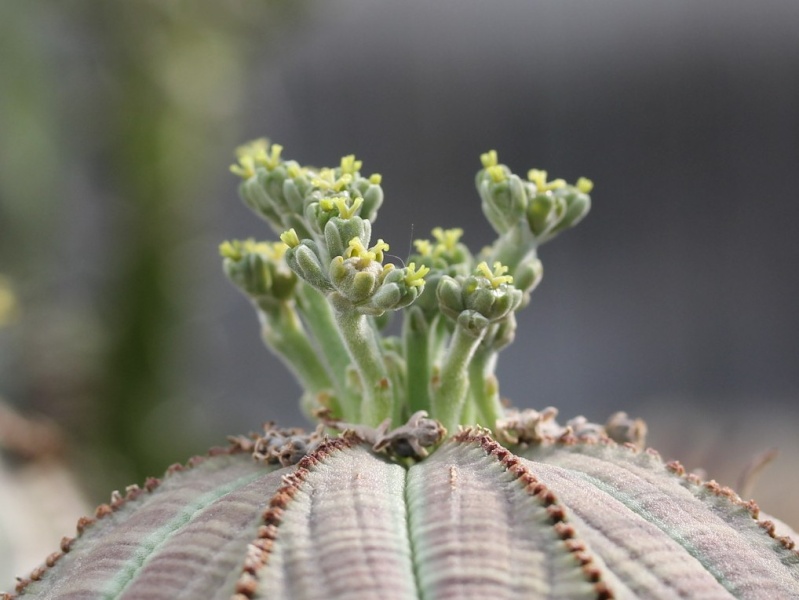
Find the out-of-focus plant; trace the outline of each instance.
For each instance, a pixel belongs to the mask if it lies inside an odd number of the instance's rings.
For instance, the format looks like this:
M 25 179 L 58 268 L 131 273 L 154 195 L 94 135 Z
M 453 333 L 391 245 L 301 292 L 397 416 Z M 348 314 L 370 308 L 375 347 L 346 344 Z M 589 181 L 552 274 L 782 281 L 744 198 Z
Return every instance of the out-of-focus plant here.
M 201 203 L 216 177 L 223 174 L 218 148 L 229 147 L 236 132 L 251 56 L 269 51 L 270 31 L 285 26 L 301 10 L 302 2 L 233 2 L 107 2 L 49 3 L 11 0 L 0 5 L 0 138 L 0 268 L 19 281 L 20 299 L 26 305 L 12 334 L 17 343 L 7 349 L 6 371 L 0 374 L 0 389 L 10 389 L 18 401 L 56 417 L 77 439 L 104 452 L 94 453 L 113 465 L 115 485 L 163 468 L 166 455 L 191 446 L 191 427 L 174 428 L 179 410 L 160 410 L 185 399 L 174 356 L 180 356 L 184 313 L 178 308 L 192 293 L 181 249 L 186 239 L 196 235 L 208 213 Z M 155 411 L 159 411 L 163 430 L 144 432 Z M 84 225 L 85 214 L 96 222 Z M 187 432 L 168 436 L 171 429 Z

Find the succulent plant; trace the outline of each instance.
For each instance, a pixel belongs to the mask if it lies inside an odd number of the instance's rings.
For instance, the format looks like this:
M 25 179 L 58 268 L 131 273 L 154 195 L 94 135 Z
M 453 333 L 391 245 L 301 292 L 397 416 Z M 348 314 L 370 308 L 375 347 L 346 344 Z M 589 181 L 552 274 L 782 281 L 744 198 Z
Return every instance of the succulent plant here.
M 69 538 L 5 598 L 293 598 L 799 598 L 799 557 L 788 526 L 760 515 L 756 504 L 644 448 L 645 423 L 618 412 L 602 426 L 578 417 L 560 425 L 555 408 L 516 411 L 502 402 L 495 372 L 498 353 L 514 339 L 516 311 L 526 306 L 543 273 L 537 247 L 579 222 L 590 208 L 591 181 L 580 179 L 574 186 L 534 169 L 523 179 L 498 162 L 496 151 L 484 154 L 476 182 L 485 215 L 499 237 L 475 257 L 460 240 L 462 231 L 434 229 L 431 240 L 416 240 L 414 254 L 398 266 L 387 261 L 389 245 L 372 237 L 372 224 L 383 201 L 380 175 L 361 176 L 361 162 L 349 155 L 334 169 L 312 169 L 281 158 L 282 147 L 260 140 L 241 149 L 233 171 L 241 177 L 242 199 L 279 234 L 281 242 L 231 241 L 221 246 L 225 272 L 255 305 L 265 342 L 293 371 L 303 385 L 302 407 L 319 425 L 311 432 L 265 424 L 263 432 L 231 437 L 228 446 L 169 468 L 165 476 L 115 494 L 90 517 L 79 520 L 77 537 Z M 400 310 L 405 314 L 400 337 L 383 335 L 388 315 Z

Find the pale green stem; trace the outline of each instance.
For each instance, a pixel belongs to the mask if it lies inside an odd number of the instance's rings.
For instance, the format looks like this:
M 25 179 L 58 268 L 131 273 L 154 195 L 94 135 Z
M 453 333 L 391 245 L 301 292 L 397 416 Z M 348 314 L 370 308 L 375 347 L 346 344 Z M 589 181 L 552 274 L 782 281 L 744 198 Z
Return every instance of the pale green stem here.
M 404 314 L 403 330 L 404 352 L 406 361 L 407 395 L 408 410 L 412 414 L 420 410 L 430 411 L 430 381 L 431 377 L 430 344 L 431 327 L 427 323 L 421 310 L 415 307 L 410 307 Z
M 537 242 L 533 235 L 530 231 L 526 221 L 521 221 L 497 239 L 493 248 L 489 264 L 498 261 L 509 268 L 509 273 L 514 273 L 515 269 L 522 261 L 535 253 L 537 245 Z
M 467 395 L 469 382 L 468 373 L 468 366 L 478 345 L 485 334 L 484 330 L 477 338 L 465 331 L 462 327 L 456 326 L 441 372 L 438 387 L 435 389 L 431 409 L 432 416 L 440 421 L 449 432 L 454 432 L 459 422 Z
M 258 313 L 261 324 L 262 337 L 269 348 L 278 355 L 299 380 L 305 390 L 315 393 L 333 389 L 332 381 L 325 367 L 319 360 L 317 351 L 310 342 L 299 318 L 294 309 L 286 303 L 282 303 L 278 308 L 258 306 Z
M 444 356 L 446 348 L 446 342 L 450 336 L 451 321 L 439 312 L 432 320 L 430 325 L 429 360 L 430 365 L 440 364 Z
M 493 430 L 496 425 L 496 421 L 503 416 L 504 410 L 500 400 L 498 383 L 495 374 L 495 369 L 498 353 L 482 346 L 477 348 L 469 366 L 469 381 L 470 393 L 476 409 L 478 423 Z
M 410 415 L 407 411 L 407 403 L 402 395 L 407 388 L 406 364 L 402 356 L 392 352 L 386 356 L 386 363 L 390 374 L 392 386 L 392 426 L 399 426 L 407 421 Z
M 345 310 L 335 312 L 336 319 L 353 364 L 359 373 L 364 390 L 364 397 L 359 411 L 360 417 L 353 421 L 372 426 L 376 426 L 385 419 L 393 415 L 391 382 L 374 329 L 367 317 L 352 310 Z M 349 413 L 348 406 L 344 405 L 345 414 Z
M 477 415 L 477 411 L 476 404 L 468 397 L 464 404 L 460 419 L 460 423 L 467 424 L 482 424 L 479 419 Z
M 304 321 L 317 343 L 325 361 L 329 366 L 335 385 L 338 398 L 342 398 L 347 394 L 346 377 L 346 370 L 350 363 L 349 354 L 339 331 L 332 308 L 323 294 L 314 289 L 309 285 L 300 285 L 296 295 L 298 306 Z

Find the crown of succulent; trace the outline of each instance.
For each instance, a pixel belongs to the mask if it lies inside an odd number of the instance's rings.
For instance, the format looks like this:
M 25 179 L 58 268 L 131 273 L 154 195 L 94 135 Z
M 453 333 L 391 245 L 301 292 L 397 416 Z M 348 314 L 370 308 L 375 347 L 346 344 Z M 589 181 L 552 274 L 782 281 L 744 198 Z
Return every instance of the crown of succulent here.
M 289 365 L 305 389 L 302 404 L 309 416 L 323 415 L 326 422 L 345 422 L 384 429 L 406 422 L 410 416 L 430 427 L 419 415 L 428 413 L 452 433 L 460 425 L 480 425 L 492 428 L 505 416 L 494 371 L 497 353 L 514 339 L 516 311 L 525 305 L 543 273 L 536 247 L 578 222 L 589 210 L 591 182 L 583 178 L 572 186 L 559 179 L 548 181 L 546 171 L 531 170 L 524 181 L 499 162 L 495 150 L 484 154 L 476 182 L 485 215 L 499 236 L 476 260 L 461 240 L 463 230 L 434 228 L 431 239 L 414 241 L 415 252 L 399 265 L 386 261 L 389 246 L 382 238 L 372 243 L 372 226 L 383 200 L 380 175 L 361 176 L 362 162 L 353 155 L 343 157 L 337 167 L 315 169 L 282 159 L 282 147 L 261 139 L 238 149 L 238 163 L 230 169 L 242 178 L 240 193 L 246 204 L 269 223 L 281 242 L 259 243 L 252 240 L 225 242 L 221 247 L 226 274 L 252 300 L 258 312 L 266 344 Z M 380 335 L 388 315 L 403 308 L 404 320 L 400 338 Z

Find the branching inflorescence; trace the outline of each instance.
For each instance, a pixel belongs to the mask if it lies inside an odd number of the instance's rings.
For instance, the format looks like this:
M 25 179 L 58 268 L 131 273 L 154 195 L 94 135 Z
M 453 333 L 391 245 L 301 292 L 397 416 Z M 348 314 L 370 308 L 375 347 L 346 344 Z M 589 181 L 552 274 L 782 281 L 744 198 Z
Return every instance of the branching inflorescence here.
M 238 163 L 230 169 L 242 178 L 240 192 L 246 204 L 267 221 L 280 238 L 280 242 L 230 241 L 220 247 L 227 275 L 255 304 L 266 344 L 290 367 L 305 389 L 302 404 L 308 415 L 375 427 L 387 421 L 396 428 L 418 411 L 426 411 L 452 433 L 459 424 L 493 427 L 505 416 L 494 371 L 498 352 L 513 340 L 516 325 L 514 313 L 527 304 L 543 273 L 537 247 L 579 222 L 590 209 L 591 181 L 581 178 L 573 186 L 560 179 L 548 181 L 546 171 L 530 170 L 525 181 L 499 162 L 495 150 L 482 155 L 476 185 L 484 213 L 499 237 L 475 257 L 460 240 L 463 230 L 435 228 L 431 239 L 415 240 L 415 251 L 401 267 L 386 260 L 389 245 L 382 239 L 373 240 L 372 224 L 383 201 L 380 174 L 361 175 L 361 161 L 346 155 L 336 168 L 313 169 L 282 158 L 282 147 L 259 139 L 239 149 Z M 401 338 L 381 335 L 391 312 L 405 309 Z

